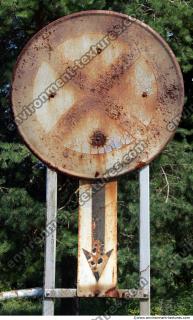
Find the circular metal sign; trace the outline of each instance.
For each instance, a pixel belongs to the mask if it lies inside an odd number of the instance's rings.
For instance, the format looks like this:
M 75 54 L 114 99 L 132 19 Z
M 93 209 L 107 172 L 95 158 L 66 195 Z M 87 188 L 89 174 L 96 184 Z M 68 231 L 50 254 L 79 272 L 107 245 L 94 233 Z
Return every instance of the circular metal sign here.
M 12 101 L 15 120 L 24 139 L 31 150 L 46 164 L 65 173 L 87 178 L 113 177 L 143 166 L 148 163 L 162 150 L 173 135 L 175 127 L 179 121 L 182 110 L 183 100 L 183 82 L 180 69 L 172 51 L 160 36 L 148 26 L 132 17 L 113 12 L 96 10 L 82 12 L 63 17 L 51 23 L 36 34 L 27 44 L 20 55 L 15 68 L 12 89 Z

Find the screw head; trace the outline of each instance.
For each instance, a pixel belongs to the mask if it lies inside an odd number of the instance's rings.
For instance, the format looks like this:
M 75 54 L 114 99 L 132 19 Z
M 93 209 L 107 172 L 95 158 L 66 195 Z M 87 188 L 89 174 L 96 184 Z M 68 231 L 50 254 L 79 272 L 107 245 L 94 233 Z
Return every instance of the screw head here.
M 45 295 L 48 297 L 49 295 L 50 297 L 50 292 L 47 291 Z

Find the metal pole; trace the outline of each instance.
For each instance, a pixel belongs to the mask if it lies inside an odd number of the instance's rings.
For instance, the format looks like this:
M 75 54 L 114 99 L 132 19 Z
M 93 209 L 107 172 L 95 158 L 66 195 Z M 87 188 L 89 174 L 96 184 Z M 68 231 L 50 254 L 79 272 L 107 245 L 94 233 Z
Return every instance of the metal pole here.
M 51 232 L 46 232 L 46 240 L 45 257 L 44 280 L 44 289 L 55 289 L 55 271 L 56 249 L 56 227 L 57 205 L 57 173 L 47 168 L 46 194 L 47 211 L 46 222 L 46 229 L 51 225 L 52 227 Z M 54 315 L 54 299 L 49 298 L 44 296 L 43 305 L 43 315 Z
M 140 315 L 150 315 L 150 216 L 149 185 L 149 165 L 140 170 L 139 176 L 140 184 L 140 234 L 139 238 L 140 242 L 140 286 L 147 290 L 148 294 L 149 294 L 148 299 L 140 301 Z
M 42 297 L 43 293 L 43 289 L 38 287 L 37 288 L 25 289 L 16 290 L 1 292 L 0 295 L 0 301 L 8 300 L 18 298 L 35 298 Z

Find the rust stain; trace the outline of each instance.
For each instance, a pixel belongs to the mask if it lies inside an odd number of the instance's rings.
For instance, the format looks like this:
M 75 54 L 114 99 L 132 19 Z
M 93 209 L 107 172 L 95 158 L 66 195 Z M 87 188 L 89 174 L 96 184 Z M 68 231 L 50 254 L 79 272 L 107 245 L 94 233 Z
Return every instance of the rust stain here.
M 92 146 L 97 147 L 101 147 L 105 145 L 106 141 L 106 137 L 104 133 L 102 131 L 98 130 L 99 131 L 95 131 L 92 135 L 90 139 L 91 141 Z
M 95 173 L 95 178 L 97 178 L 100 174 L 97 170 Z
M 145 166 L 147 164 L 145 162 L 141 161 L 137 163 L 136 168 L 137 169 L 139 169 Z
M 160 93 L 159 97 L 159 101 L 164 104 L 165 104 L 169 101 L 173 103 L 176 103 L 177 99 L 178 100 L 180 92 L 179 85 L 174 83 L 167 84 L 163 82 L 163 89 Z
M 110 102 L 108 104 L 107 102 L 107 107 L 105 109 L 106 114 L 112 119 L 117 120 L 121 117 L 121 113 L 123 110 L 123 106 L 121 106 L 117 104 Z
M 97 52 L 99 55 L 102 51 L 102 49 L 98 48 L 97 47 Z
M 105 292 L 105 296 L 110 297 L 119 298 L 120 297 L 119 292 L 116 287 L 112 287 L 114 288 L 111 288 Z
M 57 93 L 53 92 L 49 95 L 49 99 L 52 98 L 53 98 L 57 95 L 55 94 Z
M 142 97 L 147 97 L 148 96 L 147 92 L 143 92 L 142 95 Z
M 99 291 L 98 289 L 94 291 L 94 296 L 96 297 L 100 295 L 100 289 Z
M 176 84 L 172 84 L 166 87 L 166 95 L 170 97 L 170 99 L 175 100 L 178 98 L 178 92 L 179 90 L 177 85 Z

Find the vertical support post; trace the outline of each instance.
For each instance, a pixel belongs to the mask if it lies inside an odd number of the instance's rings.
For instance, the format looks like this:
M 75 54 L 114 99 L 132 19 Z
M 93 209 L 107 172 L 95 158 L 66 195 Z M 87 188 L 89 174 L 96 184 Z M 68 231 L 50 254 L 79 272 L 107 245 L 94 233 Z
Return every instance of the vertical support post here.
M 77 293 L 79 297 L 83 296 L 84 297 L 99 296 L 112 293 L 117 284 L 117 181 L 113 181 L 105 183 L 101 182 L 93 182 L 85 180 L 80 180 L 79 193 L 79 227 L 78 250 L 78 263 L 77 286 Z
M 140 184 L 140 234 L 139 238 L 140 242 L 140 286 L 143 286 L 144 289 L 147 290 L 149 296 L 147 300 L 140 300 L 140 315 L 150 315 L 150 211 L 149 188 L 149 165 L 140 170 L 139 176 Z
M 45 255 L 44 278 L 44 289 L 55 289 L 55 271 L 56 249 L 56 227 L 57 205 L 57 173 L 54 171 L 47 168 L 46 187 L 46 201 L 47 205 L 46 222 L 46 240 Z M 48 297 L 44 297 L 43 304 L 43 315 L 54 315 L 54 300 Z

